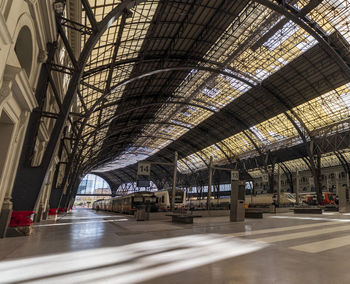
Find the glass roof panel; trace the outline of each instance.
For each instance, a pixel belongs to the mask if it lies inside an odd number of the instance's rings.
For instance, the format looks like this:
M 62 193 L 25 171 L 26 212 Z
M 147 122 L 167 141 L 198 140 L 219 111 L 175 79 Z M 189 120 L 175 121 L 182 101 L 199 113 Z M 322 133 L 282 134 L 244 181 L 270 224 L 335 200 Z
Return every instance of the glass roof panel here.
M 125 150 L 122 155 L 109 168 L 123 167 L 134 162 L 138 159 L 143 159 L 157 152 L 218 111 L 245 93 L 253 86 L 257 85 L 317 43 L 314 38 L 290 21 L 263 6 L 249 2 L 231 24 L 221 34 L 208 50 L 199 65 L 188 70 L 188 75 L 179 85 L 165 104 L 158 110 L 152 123 L 144 127 L 140 137 L 135 139 L 135 146 Z M 87 108 L 95 107 L 95 111 L 88 120 L 83 132 L 84 142 L 91 148 L 83 150 L 87 160 L 98 152 L 108 131 L 108 127 L 125 90 L 125 86 L 112 90 L 105 100 L 99 101 L 108 87 L 106 82 L 110 72 L 109 65 L 113 59 L 113 55 L 119 33 L 121 35 L 116 55 L 115 62 L 138 58 L 158 6 L 158 1 L 147 1 L 136 6 L 126 18 L 124 27 L 121 23 L 123 18 L 118 19 L 102 36 L 94 48 L 85 69 L 88 75 L 83 78 L 80 91 Z M 346 128 L 350 125 L 342 123 L 349 119 L 350 105 L 350 85 L 347 84 L 296 107 L 287 113 L 296 120 L 294 125 L 283 113 L 251 127 L 245 131 L 234 135 L 185 158 L 188 166 L 183 166 L 183 171 L 193 166 L 195 170 L 206 165 L 198 156 L 213 157 L 215 162 L 223 163 L 226 158 L 221 149 L 230 157 L 244 157 L 257 154 L 259 149 L 263 151 L 277 149 L 301 143 L 296 124 L 305 133 L 316 135 L 322 129 L 334 124 L 340 124 Z M 328 0 L 322 2 L 307 15 L 316 22 L 328 35 L 337 30 L 350 42 L 349 24 L 350 14 L 350 1 Z M 98 22 L 122 1 L 115 0 L 88 0 Z M 130 77 L 136 65 L 132 60 L 113 69 L 111 87 L 117 85 Z M 296 1 L 295 6 L 300 9 L 308 4 L 308 0 Z M 89 22 L 83 9 L 82 16 L 82 23 L 90 27 Z M 88 35 L 82 35 L 81 47 L 86 43 Z M 94 133 L 96 125 L 101 127 L 98 133 Z M 207 68 L 217 69 L 211 73 Z M 169 139 L 160 138 L 166 134 Z

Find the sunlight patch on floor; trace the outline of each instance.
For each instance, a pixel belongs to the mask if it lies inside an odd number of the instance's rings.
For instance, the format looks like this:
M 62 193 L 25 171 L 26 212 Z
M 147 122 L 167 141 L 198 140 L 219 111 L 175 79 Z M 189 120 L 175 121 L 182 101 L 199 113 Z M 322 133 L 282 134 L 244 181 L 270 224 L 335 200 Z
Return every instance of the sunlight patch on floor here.
M 17 283 L 21 281 L 28 283 L 75 283 L 83 281 L 87 283 L 136 283 L 175 273 L 230 258 L 254 252 L 267 246 L 266 244 L 215 234 L 203 234 L 153 240 L 116 247 L 110 247 L 43 256 L 0 262 L 0 269 L 1 281 L 8 283 Z

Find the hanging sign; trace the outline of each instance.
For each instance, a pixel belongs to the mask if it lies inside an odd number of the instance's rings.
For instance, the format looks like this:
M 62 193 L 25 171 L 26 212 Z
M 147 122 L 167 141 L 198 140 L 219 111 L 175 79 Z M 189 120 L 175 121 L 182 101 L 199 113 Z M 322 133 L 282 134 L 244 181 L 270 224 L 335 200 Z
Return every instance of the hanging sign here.
M 314 186 L 314 178 L 313 177 L 309 177 L 309 184 L 310 186 Z
M 231 173 L 231 181 L 238 181 L 239 179 L 239 172 L 234 170 L 232 170 Z
M 138 165 L 137 175 L 142 175 L 149 176 L 150 174 L 151 168 L 151 164 L 147 162 L 139 162 Z

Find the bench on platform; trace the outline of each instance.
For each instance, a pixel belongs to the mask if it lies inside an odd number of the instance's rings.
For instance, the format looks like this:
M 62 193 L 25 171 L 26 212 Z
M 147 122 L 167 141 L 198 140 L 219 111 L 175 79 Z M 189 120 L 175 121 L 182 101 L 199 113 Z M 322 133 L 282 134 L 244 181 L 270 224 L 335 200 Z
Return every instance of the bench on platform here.
M 258 208 L 246 208 L 245 211 L 245 218 L 263 218 L 263 210 Z
M 339 208 L 334 206 L 325 206 L 324 210 L 327 211 L 335 212 L 339 211 Z
M 322 214 L 322 209 L 320 208 L 294 208 L 294 214 Z
M 171 216 L 172 218 L 172 222 L 175 223 L 181 223 L 192 224 L 193 222 L 193 218 L 203 217 L 199 215 L 177 214 L 168 214 L 165 216 Z

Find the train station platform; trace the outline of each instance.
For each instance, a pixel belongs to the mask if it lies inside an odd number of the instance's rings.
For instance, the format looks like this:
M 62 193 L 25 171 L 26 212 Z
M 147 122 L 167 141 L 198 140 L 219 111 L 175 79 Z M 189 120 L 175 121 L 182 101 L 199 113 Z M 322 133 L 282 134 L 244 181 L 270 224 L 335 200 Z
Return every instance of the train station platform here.
M 56 222 L 46 221 L 35 225 L 33 235 L 26 237 L 0 239 L 0 283 L 153 283 L 302 283 L 350 283 L 348 260 L 350 252 L 350 215 L 331 212 L 319 216 L 287 213 L 275 215 L 266 213 L 263 219 L 248 219 L 244 222 L 230 224 L 228 216 L 195 218 L 194 224 L 173 224 L 169 218 L 138 222 L 131 216 L 107 212 L 97 212 L 87 209 L 77 209 L 61 217 Z

